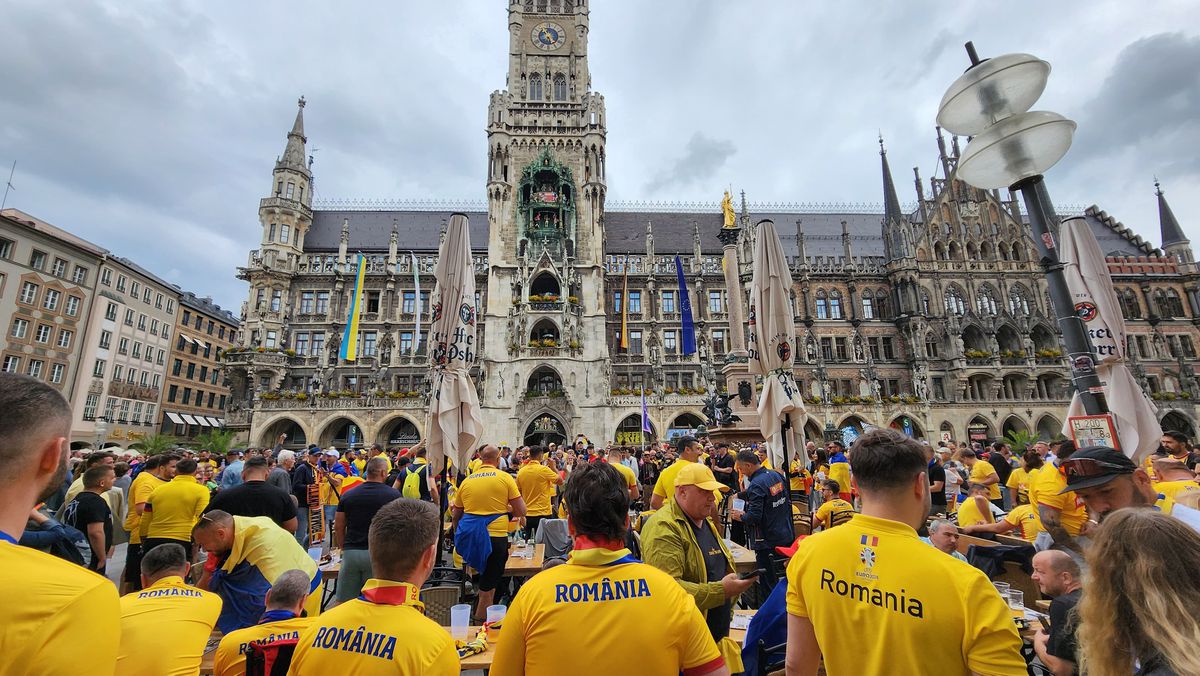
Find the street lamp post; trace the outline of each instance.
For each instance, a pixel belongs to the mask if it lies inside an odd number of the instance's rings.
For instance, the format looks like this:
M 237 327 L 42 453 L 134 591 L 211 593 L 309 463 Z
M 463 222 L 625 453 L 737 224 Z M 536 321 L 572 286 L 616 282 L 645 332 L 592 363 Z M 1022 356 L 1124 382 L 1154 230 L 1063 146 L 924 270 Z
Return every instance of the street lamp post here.
M 94 423 L 95 439 L 95 447 L 98 451 L 102 447 L 106 440 L 108 429 L 107 417 L 98 417 Z
M 941 102 L 937 118 L 940 126 L 955 134 L 972 137 L 956 167 L 957 178 L 984 191 L 1006 187 L 1021 192 L 1029 217 L 1032 233 L 1068 357 L 1073 381 L 1088 416 L 1107 413 L 1102 383 L 1096 371 L 1095 352 L 1066 284 L 1056 241 L 1055 216 L 1042 174 L 1057 163 L 1069 149 L 1076 124 L 1053 111 L 1028 111 L 1044 91 L 1050 70 L 1049 63 L 1027 54 L 1008 54 L 980 61 L 971 42 L 965 44 L 972 66 L 949 87 Z

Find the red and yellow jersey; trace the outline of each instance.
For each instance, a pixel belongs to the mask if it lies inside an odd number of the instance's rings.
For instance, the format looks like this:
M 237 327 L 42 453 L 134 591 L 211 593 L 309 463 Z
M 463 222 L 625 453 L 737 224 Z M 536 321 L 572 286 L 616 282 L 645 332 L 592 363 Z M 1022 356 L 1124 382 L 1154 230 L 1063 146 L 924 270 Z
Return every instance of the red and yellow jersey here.
M 695 669 L 716 668 L 723 660 L 693 598 L 673 578 L 649 565 L 633 560 L 628 551 L 597 548 L 573 551 L 567 564 L 543 572 L 529 579 L 519 591 L 504 620 L 491 671 L 494 676 L 558 676 L 568 664 L 611 665 L 614 671 L 625 669 L 647 676 L 674 676 Z M 579 640 L 580 627 L 587 627 L 587 640 Z
M 301 632 L 290 666 L 289 675 L 304 676 L 311 674 L 353 674 L 357 676 L 394 676 L 398 674 L 429 676 L 457 676 L 461 670 L 458 654 L 450 634 L 424 615 L 418 589 L 411 584 L 370 579 L 363 585 L 363 595 L 323 613 Z
M 1038 532 L 1042 529 L 1036 506 L 1028 504 L 1022 504 L 1012 509 L 1008 514 L 1004 516 L 1003 520 L 1014 526 L 1013 535 L 1032 543 L 1036 538 Z
M 0 581 L 0 596 L 5 604 L 0 613 L 0 656 L 0 676 L 99 674 L 107 676 L 115 673 L 120 635 L 118 595 L 114 584 L 98 574 L 46 553 L 0 540 L 0 570 L 5 571 Z
M 198 673 L 207 643 L 221 610 L 222 602 L 218 595 L 187 585 L 179 576 L 169 576 L 140 591 L 130 593 L 120 599 L 120 635 L 117 674 L 153 674 L 165 676 L 188 676 Z
M 454 506 L 461 508 L 468 514 L 485 515 L 499 514 L 504 515 L 488 523 L 488 533 L 494 537 L 506 537 L 509 530 L 507 514 L 509 510 L 509 502 L 521 495 L 516 482 L 511 475 L 494 467 L 485 465 L 462 482 L 454 497 Z
M 787 567 L 787 613 L 811 619 L 828 674 L 925 674 L 936 664 L 936 672 L 1018 676 L 1027 673 L 1021 651 L 1022 642 L 1007 603 L 983 572 L 922 542 L 910 525 L 859 514 L 846 524 L 803 539 Z
M 1046 465 L 1040 470 L 1034 483 L 1034 490 L 1038 504 L 1059 510 L 1061 514 L 1060 519 L 1062 525 L 1069 535 L 1078 537 L 1087 518 L 1086 506 L 1073 491 L 1060 495 L 1060 491 L 1066 488 L 1066 481 L 1058 467 L 1052 463 Z
M 547 516 L 552 514 L 551 502 L 554 492 L 554 487 L 559 479 L 558 474 L 538 461 L 530 461 L 518 471 L 515 480 L 521 495 L 525 500 L 528 517 Z
M 298 639 L 301 632 L 306 629 L 315 619 L 310 617 L 294 617 L 294 618 L 261 624 L 237 630 L 223 636 L 216 650 L 214 658 L 214 676 L 245 676 L 245 655 L 251 644 L 264 645 L 285 640 Z

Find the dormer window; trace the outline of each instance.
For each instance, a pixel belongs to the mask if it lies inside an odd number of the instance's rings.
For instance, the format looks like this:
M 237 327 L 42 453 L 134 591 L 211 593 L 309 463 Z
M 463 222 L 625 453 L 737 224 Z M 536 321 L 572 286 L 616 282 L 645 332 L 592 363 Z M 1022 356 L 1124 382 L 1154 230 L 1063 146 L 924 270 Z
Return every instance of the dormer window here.
M 285 199 L 293 199 L 295 191 L 295 182 L 288 182 L 286 188 Z

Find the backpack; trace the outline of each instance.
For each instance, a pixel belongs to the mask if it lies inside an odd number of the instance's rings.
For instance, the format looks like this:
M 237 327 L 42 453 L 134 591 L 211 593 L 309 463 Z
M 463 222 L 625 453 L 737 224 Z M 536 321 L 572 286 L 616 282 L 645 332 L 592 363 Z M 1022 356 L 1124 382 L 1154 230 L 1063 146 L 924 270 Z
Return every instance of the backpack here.
M 298 643 L 298 639 L 287 639 L 265 644 L 251 643 L 247 646 L 245 672 L 246 676 L 285 676 L 289 669 L 295 649 Z
M 404 478 L 401 491 L 403 497 L 420 500 L 422 497 L 422 483 L 424 479 L 424 472 L 421 470 L 429 468 L 427 464 L 423 464 L 415 467 L 411 466 L 407 468 L 407 472 Z

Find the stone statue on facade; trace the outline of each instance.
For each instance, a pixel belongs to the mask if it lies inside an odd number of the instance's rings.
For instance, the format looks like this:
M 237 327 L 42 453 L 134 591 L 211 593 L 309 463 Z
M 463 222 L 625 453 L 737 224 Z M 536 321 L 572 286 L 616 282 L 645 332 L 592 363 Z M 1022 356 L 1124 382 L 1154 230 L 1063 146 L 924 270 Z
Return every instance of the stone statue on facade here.
M 331 363 L 335 364 L 338 362 L 341 343 L 341 332 L 335 328 L 331 333 L 327 348 L 328 357 Z
M 392 337 L 392 333 L 390 331 L 385 332 L 380 344 L 380 359 L 382 364 L 389 365 L 392 359 L 392 351 L 394 347 L 394 341 Z

